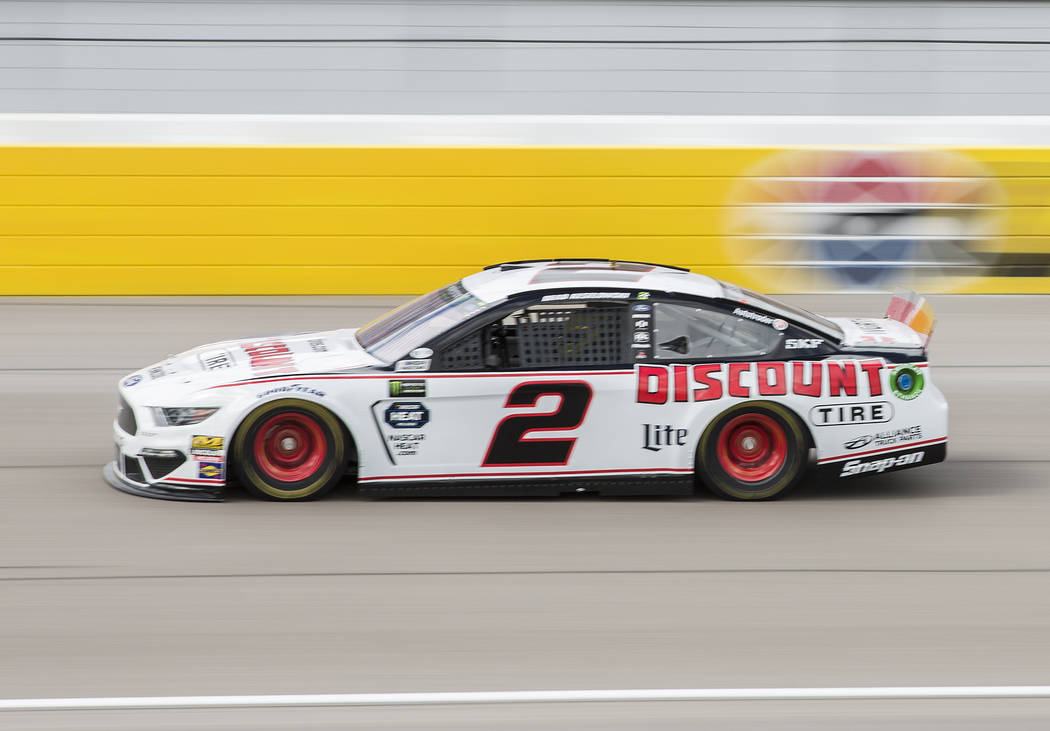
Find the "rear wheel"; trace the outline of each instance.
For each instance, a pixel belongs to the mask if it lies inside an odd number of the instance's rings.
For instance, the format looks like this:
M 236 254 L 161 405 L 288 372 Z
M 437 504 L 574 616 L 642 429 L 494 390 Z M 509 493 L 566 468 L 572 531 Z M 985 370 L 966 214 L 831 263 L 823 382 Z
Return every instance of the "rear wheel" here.
M 698 446 L 697 463 L 698 476 L 711 491 L 721 497 L 736 500 L 767 500 L 782 496 L 795 485 L 805 470 L 808 445 L 802 425 L 792 412 L 779 404 L 764 402 L 742 405 L 724 412 L 709 425 Z
M 331 412 L 313 403 L 291 399 L 283 399 L 264 404 L 250 413 L 242 423 L 234 439 L 233 450 L 234 467 L 242 484 L 250 492 L 265 499 L 290 501 L 316 499 L 332 489 L 343 476 L 345 467 L 346 441 L 341 424 Z

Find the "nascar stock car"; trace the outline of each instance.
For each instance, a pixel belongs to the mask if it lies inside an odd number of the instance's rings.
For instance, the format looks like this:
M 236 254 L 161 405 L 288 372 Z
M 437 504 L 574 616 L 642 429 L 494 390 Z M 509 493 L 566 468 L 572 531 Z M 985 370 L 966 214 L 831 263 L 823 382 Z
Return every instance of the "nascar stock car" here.
M 897 295 L 884 319 L 826 318 L 744 289 L 675 267 L 609 260 L 540 260 L 498 264 L 411 301 L 363 327 L 213 343 L 179 354 L 121 379 L 115 428 L 116 458 L 103 470 L 110 485 L 135 495 L 184 500 L 220 500 L 232 479 L 259 497 L 280 500 L 316 499 L 346 479 L 367 495 L 688 494 L 701 484 L 725 499 L 758 500 L 782 496 L 811 468 L 846 478 L 940 462 L 946 455 L 947 406 L 926 365 L 926 345 L 934 322 L 928 305 L 914 293 Z

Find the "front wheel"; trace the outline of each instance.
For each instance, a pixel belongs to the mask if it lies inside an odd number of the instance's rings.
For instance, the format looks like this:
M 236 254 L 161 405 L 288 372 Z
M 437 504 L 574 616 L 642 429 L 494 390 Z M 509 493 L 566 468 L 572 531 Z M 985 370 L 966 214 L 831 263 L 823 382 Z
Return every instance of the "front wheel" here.
M 290 501 L 316 499 L 332 489 L 344 475 L 346 442 L 341 424 L 331 412 L 313 403 L 291 399 L 283 399 L 264 404 L 250 413 L 241 424 L 234 439 L 233 450 L 234 468 L 246 490 L 257 496 L 272 500 Z
M 802 427 L 794 413 L 779 404 L 765 402 L 738 406 L 723 413 L 708 426 L 698 446 L 697 474 L 711 492 L 721 497 L 734 500 L 767 500 L 782 496 L 796 484 L 805 470 L 808 452 L 808 443 Z

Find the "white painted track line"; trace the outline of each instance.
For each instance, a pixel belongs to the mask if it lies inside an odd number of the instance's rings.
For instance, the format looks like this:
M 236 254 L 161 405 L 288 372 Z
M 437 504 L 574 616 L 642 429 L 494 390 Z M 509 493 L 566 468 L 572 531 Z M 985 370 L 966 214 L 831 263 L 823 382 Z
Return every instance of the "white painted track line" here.
M 0 699 L 0 711 L 149 709 L 238 707 L 343 706 L 468 704 L 599 702 L 651 701 L 814 700 L 990 698 L 1050 698 L 1050 686 L 932 686 L 892 687 L 739 688 L 733 689 L 658 689 L 558 690 L 451 692 L 324 694 L 105 697 L 12 699 Z

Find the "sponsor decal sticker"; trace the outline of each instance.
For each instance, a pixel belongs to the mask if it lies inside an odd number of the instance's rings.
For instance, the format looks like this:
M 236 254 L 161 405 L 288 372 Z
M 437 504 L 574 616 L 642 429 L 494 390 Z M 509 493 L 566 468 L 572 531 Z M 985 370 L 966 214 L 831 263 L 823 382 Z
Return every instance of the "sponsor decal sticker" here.
M 164 377 L 166 374 L 165 370 L 159 366 L 151 367 L 148 372 L 151 379 L 158 379 Z
M 200 479 L 213 480 L 222 480 L 224 476 L 224 465 L 219 462 L 200 462 L 198 470 L 198 476 Z
M 856 437 L 843 443 L 844 448 L 848 450 L 854 450 L 869 446 L 880 447 L 921 440 L 923 436 L 921 426 L 917 425 L 910 427 L 879 432 Z
M 137 384 L 142 381 L 142 376 L 137 374 L 132 376 L 131 376 L 124 380 L 123 386 L 129 388 Z
M 590 300 L 613 299 L 627 299 L 630 295 L 626 292 L 577 292 L 573 293 L 566 293 L 546 295 L 541 298 L 541 302 L 558 301 L 573 301 Z
M 395 365 L 395 371 L 402 372 L 413 372 L 428 371 L 431 364 L 431 359 L 410 359 L 398 361 Z
M 393 451 L 395 456 L 413 456 L 417 455 L 421 444 L 426 439 L 426 435 L 422 433 L 399 433 L 387 435 L 387 439 L 390 447 Z
M 648 319 L 635 319 L 634 322 L 634 327 L 637 329 L 644 329 L 648 327 L 649 323 Z M 644 316 L 634 316 L 640 318 Z
M 224 437 L 220 436 L 198 435 L 193 435 L 191 442 L 191 454 L 196 455 L 209 455 L 223 451 L 224 446 Z
M 881 334 L 886 332 L 885 327 L 882 323 L 877 320 L 855 318 L 850 321 L 855 324 L 862 332 L 870 334 Z
M 290 373 L 295 372 L 296 368 L 291 350 L 284 342 L 278 339 L 271 339 L 245 343 L 240 346 L 249 357 L 251 370 L 257 375 L 263 376 Z
M 643 331 L 633 333 L 633 342 L 637 344 L 648 344 L 650 341 L 650 333 Z
M 637 299 L 640 300 L 647 300 L 650 298 L 650 294 L 647 290 L 642 292 L 637 293 Z
M 384 412 L 384 422 L 395 429 L 416 429 L 421 428 L 429 422 L 430 412 L 424 404 L 415 401 L 409 402 L 400 401 L 392 403 Z
M 426 380 L 393 380 L 389 381 L 389 396 L 394 398 L 409 396 L 425 397 L 427 394 L 427 384 Z
M 224 462 L 225 460 L 224 456 L 215 454 L 195 454 L 191 456 L 197 462 L 206 461 L 220 463 Z
M 913 400 L 921 394 L 924 386 L 924 377 L 920 370 L 912 366 L 900 366 L 893 369 L 890 374 L 890 389 L 897 398 L 908 401 Z
M 843 443 L 844 448 L 850 450 L 860 449 L 868 445 L 873 441 L 874 437 L 873 435 L 864 435 L 847 441 Z
M 271 388 L 256 395 L 258 399 L 277 394 L 297 393 L 321 397 L 325 397 L 327 393 L 314 388 L 300 384 L 293 384 L 289 385 L 283 385 Z
M 778 331 L 786 330 L 789 325 L 788 322 L 780 318 L 774 318 L 764 314 L 747 309 L 737 307 L 733 310 L 732 314 L 738 317 L 769 325 L 774 329 Z
M 876 346 L 883 345 L 890 345 L 897 342 L 893 337 L 885 335 L 862 334 L 857 339 L 857 343 Z
M 793 395 L 816 398 L 859 397 L 875 397 L 883 395 L 881 372 L 887 365 L 880 359 L 848 360 L 720 363 L 683 365 L 636 365 L 636 403 L 667 404 L 670 391 L 674 391 L 676 399 L 697 402 L 720 399 L 725 396 L 740 398 Z
M 650 313 L 653 307 L 649 304 L 640 303 L 632 306 L 632 310 L 637 313 Z
M 824 343 L 824 339 L 807 339 L 787 338 L 785 341 L 785 349 L 816 349 L 821 347 Z
M 893 415 L 893 409 L 890 403 L 883 401 L 876 402 L 841 404 L 813 407 L 810 412 L 810 421 L 816 426 L 834 426 L 860 424 L 881 423 L 889 421 Z
M 310 347 L 313 352 L 327 352 L 328 348 L 324 340 L 322 339 L 309 339 L 308 343 Z
M 852 460 L 845 463 L 839 476 L 844 477 L 870 473 L 879 473 L 892 469 L 919 464 L 923 461 L 924 451 L 920 451 L 894 457 L 877 458 L 870 460 Z
M 199 355 L 199 359 L 205 370 L 214 370 L 234 367 L 231 354 L 228 351 L 221 349 L 203 352 Z
M 687 442 L 688 429 L 680 428 L 669 425 L 647 424 L 643 425 L 643 449 L 656 452 L 666 447 L 685 446 Z

